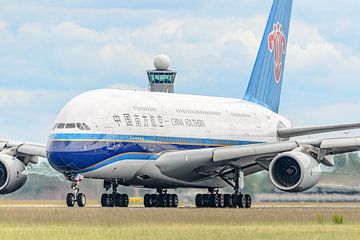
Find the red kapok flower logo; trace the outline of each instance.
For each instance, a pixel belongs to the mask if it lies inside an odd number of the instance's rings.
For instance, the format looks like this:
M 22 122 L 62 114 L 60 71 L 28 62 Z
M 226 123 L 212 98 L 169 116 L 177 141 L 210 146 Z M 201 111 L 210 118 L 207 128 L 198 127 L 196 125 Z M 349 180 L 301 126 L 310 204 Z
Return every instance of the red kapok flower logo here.
M 279 23 L 273 24 L 273 30 L 268 36 L 268 48 L 270 52 L 274 52 L 274 75 L 276 83 L 279 83 L 280 81 L 282 69 L 282 57 L 286 50 L 286 38 L 282 30 L 282 24 Z

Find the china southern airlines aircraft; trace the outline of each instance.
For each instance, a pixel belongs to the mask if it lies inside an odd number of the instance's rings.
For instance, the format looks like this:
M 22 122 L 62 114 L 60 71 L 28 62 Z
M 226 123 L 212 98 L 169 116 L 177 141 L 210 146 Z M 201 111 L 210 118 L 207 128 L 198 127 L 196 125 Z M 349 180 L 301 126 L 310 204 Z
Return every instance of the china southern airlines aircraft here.
M 110 194 L 104 193 L 100 199 L 103 207 L 128 207 L 128 195 L 117 192 L 117 186 L 122 185 L 157 189 L 157 194 L 145 194 L 144 199 L 144 207 L 178 207 L 178 198 L 176 194 L 168 194 L 166 189 L 187 188 L 204 188 L 210 191 L 206 194 L 197 194 L 195 201 L 197 207 L 240 207 L 249 208 L 251 204 L 251 196 L 241 193 L 245 176 L 264 170 L 268 171 L 272 183 L 280 190 L 291 192 L 303 191 L 312 187 L 319 181 L 321 173 L 320 164 L 331 166 L 335 165 L 331 155 L 360 150 L 360 138 L 345 138 L 296 141 L 290 140 L 291 137 L 333 131 L 360 128 L 360 124 L 349 124 L 296 128 L 292 128 L 290 122 L 278 113 L 291 10 L 293 0 L 274 0 L 266 28 L 246 92 L 243 100 L 235 99 L 175 94 L 104 89 L 86 92 L 69 101 L 59 114 L 52 130 L 46 146 L 14 141 L 1 141 L 0 166 L 0 193 L 5 194 L 14 192 L 25 184 L 27 177 L 26 166 L 30 163 L 37 163 L 37 157 L 46 157 L 53 168 L 62 173 L 70 181 L 73 191 L 67 195 L 66 202 L 69 207 L 77 206 L 84 207 L 86 203 L 86 196 L 79 191 L 79 184 L 83 178 L 103 179 L 106 191 L 111 190 Z M 219 189 L 231 185 L 234 190 L 234 194 L 220 194 Z

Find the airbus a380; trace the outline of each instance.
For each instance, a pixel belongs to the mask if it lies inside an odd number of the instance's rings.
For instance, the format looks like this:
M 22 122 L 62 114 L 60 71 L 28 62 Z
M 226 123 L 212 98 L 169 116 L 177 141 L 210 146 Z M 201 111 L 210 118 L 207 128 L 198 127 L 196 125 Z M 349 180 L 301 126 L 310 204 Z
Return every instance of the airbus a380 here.
M 242 194 L 245 176 L 264 170 L 268 171 L 271 181 L 278 189 L 290 192 L 299 192 L 311 188 L 319 181 L 321 174 L 320 164 L 334 166 L 332 156 L 336 154 L 360 150 L 360 138 L 345 138 L 298 141 L 290 140 L 291 137 L 326 132 L 360 128 L 360 124 L 347 124 L 293 128 L 288 120 L 278 114 L 282 81 L 289 28 L 292 0 L 274 0 L 268 21 L 244 99 L 223 98 L 177 94 L 103 89 L 86 92 L 76 97 L 66 104 L 58 116 L 51 132 L 46 146 L 16 141 L 2 140 L 0 158 L 0 194 L 11 193 L 22 187 L 27 179 L 27 164 L 37 163 L 37 157 L 45 157 L 53 168 L 62 173 L 71 183 L 72 191 L 66 197 L 67 206 L 72 207 L 76 205 L 83 208 L 86 203 L 85 194 L 79 191 L 79 184 L 83 178 L 103 179 L 106 192 L 101 197 L 101 206 L 106 207 L 128 207 L 128 196 L 117 191 L 119 185 L 157 189 L 157 193 L 144 195 L 144 207 L 178 207 L 178 198 L 176 194 L 168 194 L 167 189 L 188 188 L 204 188 L 210 191 L 206 194 L 197 194 L 195 201 L 197 207 L 239 207 L 250 208 L 252 198 L 247 194 Z M 234 190 L 234 194 L 220 194 L 219 189 L 231 185 Z

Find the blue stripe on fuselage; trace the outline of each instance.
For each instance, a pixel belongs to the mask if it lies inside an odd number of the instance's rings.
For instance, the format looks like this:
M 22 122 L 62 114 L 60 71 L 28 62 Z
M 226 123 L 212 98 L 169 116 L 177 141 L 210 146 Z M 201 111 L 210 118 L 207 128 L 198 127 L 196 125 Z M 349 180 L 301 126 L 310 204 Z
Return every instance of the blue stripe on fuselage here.
M 186 150 L 213 147 L 217 147 L 229 145 L 240 145 L 253 144 L 257 142 L 231 140 L 192 138 L 183 138 L 163 136 L 148 136 L 111 134 L 96 134 L 62 133 L 60 134 L 54 134 L 50 136 L 47 148 L 48 159 L 50 164 L 57 170 L 61 172 L 88 172 L 118 161 L 135 159 L 138 160 L 156 160 L 160 152 L 172 150 Z

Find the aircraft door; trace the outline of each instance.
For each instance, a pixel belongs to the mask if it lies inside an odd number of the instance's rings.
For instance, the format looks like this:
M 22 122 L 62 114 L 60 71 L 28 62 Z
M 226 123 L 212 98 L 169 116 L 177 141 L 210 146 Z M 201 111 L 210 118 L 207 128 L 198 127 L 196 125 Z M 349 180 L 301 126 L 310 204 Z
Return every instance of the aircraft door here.
M 257 128 L 261 128 L 261 120 L 259 115 L 255 113 L 253 113 L 253 117 Z

